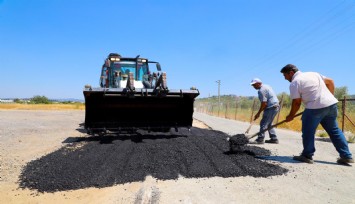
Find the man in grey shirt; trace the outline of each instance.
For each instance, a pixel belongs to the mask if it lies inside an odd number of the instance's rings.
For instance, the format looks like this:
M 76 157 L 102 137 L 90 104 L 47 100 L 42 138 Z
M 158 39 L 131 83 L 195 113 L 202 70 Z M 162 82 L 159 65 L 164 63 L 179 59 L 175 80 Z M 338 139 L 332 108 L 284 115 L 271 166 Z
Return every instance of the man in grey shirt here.
M 258 78 L 254 78 L 251 82 L 250 84 L 257 90 L 258 90 L 258 97 L 261 103 L 259 110 L 256 114 L 254 118 L 254 120 L 258 119 L 260 116 L 261 112 L 263 112 L 263 114 L 262 118 L 260 122 L 260 134 L 259 132 L 258 137 L 255 141 L 249 142 L 252 144 L 264 144 L 265 133 L 261 133 L 262 131 L 267 129 L 271 127 L 274 119 L 278 112 L 280 108 L 279 105 L 279 101 L 271 86 L 262 83 L 262 81 Z M 272 128 L 268 130 L 268 131 L 270 138 L 270 140 L 266 140 L 265 142 L 267 143 L 271 143 L 278 144 L 279 142 L 277 138 L 276 133 L 274 128 Z

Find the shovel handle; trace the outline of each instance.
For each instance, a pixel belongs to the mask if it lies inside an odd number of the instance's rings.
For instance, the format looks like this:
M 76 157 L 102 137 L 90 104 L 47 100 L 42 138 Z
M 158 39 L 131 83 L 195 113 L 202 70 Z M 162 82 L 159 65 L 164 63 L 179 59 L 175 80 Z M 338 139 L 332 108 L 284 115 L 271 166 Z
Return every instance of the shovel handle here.
M 245 133 L 245 134 L 249 133 L 250 130 L 255 121 L 254 119 L 250 124 L 248 128 Z
M 277 126 L 282 124 L 286 122 L 286 120 L 284 120 L 280 122 L 273 125 L 268 128 L 254 134 L 248 137 L 248 139 L 250 139 L 258 135 L 259 134 L 269 130 L 275 127 L 277 127 Z M 297 114 L 293 117 L 297 117 L 303 114 L 303 112 L 301 112 Z

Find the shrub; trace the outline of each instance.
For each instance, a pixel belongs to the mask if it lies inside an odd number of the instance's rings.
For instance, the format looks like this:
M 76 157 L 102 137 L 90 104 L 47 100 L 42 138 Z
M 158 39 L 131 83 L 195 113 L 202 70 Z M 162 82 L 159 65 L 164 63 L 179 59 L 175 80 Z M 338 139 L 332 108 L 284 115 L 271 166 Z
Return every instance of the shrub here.
M 328 137 L 329 137 L 326 131 L 322 130 L 318 130 L 320 131 L 317 131 L 316 135 L 323 138 Z
M 350 143 L 355 143 L 355 134 L 351 133 L 353 132 L 348 131 L 346 132 L 344 132 L 344 134 L 349 144 Z
M 51 103 L 47 97 L 43 96 L 34 96 L 30 101 L 31 104 L 51 104 Z

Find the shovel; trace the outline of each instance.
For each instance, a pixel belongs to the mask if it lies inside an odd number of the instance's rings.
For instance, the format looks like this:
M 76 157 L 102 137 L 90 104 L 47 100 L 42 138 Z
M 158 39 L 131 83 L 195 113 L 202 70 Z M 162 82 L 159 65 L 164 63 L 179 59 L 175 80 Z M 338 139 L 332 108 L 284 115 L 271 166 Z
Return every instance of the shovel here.
M 249 143 L 249 140 L 255 137 L 259 134 L 267 131 L 273 128 L 286 122 L 286 120 L 284 120 L 271 126 L 266 129 L 263 130 L 252 135 L 238 134 L 234 136 L 230 137 L 227 138 L 227 141 L 229 141 L 230 147 L 230 151 L 239 151 L 241 146 L 245 145 L 245 144 Z M 293 117 L 297 117 L 303 114 L 303 112 L 301 112 L 297 114 Z
M 251 128 L 255 121 L 254 119 L 250 124 L 248 128 L 245 132 L 245 134 L 248 134 Z
M 284 120 L 271 126 L 266 129 L 265 129 L 250 136 L 245 135 L 245 137 L 249 140 L 257 136 L 258 134 L 263 133 L 275 127 L 277 127 L 277 126 L 282 124 L 286 122 L 286 120 Z M 303 112 L 301 112 L 297 114 L 293 117 L 297 117 L 303 114 Z

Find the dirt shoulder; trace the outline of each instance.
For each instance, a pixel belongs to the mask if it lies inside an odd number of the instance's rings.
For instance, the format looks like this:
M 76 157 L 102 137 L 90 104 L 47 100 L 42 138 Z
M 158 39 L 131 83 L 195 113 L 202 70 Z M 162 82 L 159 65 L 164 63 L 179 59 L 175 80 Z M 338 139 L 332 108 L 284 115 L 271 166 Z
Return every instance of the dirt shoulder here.
M 315 165 L 297 163 L 292 160 L 292 155 L 301 151 L 301 141 L 298 133 L 279 130 L 281 145 L 264 144 L 264 148 L 271 150 L 274 155 L 266 158 L 266 162 L 279 165 L 290 170 L 285 175 L 262 178 L 257 178 L 249 176 L 224 178 L 220 177 L 200 178 L 186 178 L 182 177 L 172 180 L 158 180 L 149 176 L 142 182 L 133 182 L 102 188 L 96 188 L 92 187 L 78 190 L 60 191 L 53 193 L 39 193 L 33 190 L 19 188 L 18 179 L 22 169 L 29 162 L 40 158 L 66 145 L 65 141 L 69 138 L 77 138 L 87 136 L 80 129 L 84 119 L 84 111 L 28 111 L 0 110 L 0 203 L 60 203 L 236 203 L 256 203 L 260 202 L 267 203 L 302 203 L 306 202 L 313 203 L 355 203 L 355 183 L 355 168 L 337 165 L 335 161 L 337 154 L 331 144 L 327 142 L 317 142 L 317 152 Z M 213 127 L 213 123 L 202 123 L 203 117 L 198 120 L 194 120 L 194 126 L 201 128 Z M 227 121 L 222 124 L 230 126 L 229 131 L 233 134 L 235 124 Z M 354 154 L 354 145 L 350 144 L 351 150 Z

